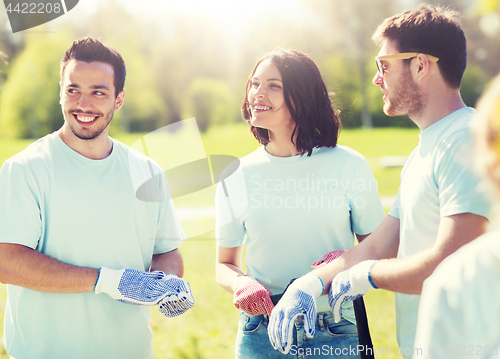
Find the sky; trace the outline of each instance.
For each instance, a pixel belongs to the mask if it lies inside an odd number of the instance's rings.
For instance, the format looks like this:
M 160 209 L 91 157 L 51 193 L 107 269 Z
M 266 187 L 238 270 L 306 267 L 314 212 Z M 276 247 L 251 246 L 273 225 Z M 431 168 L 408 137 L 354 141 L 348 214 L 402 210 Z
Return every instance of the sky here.
M 265 13 L 275 13 L 280 16 L 290 17 L 299 22 L 314 22 L 314 18 L 297 0 L 255 0 L 251 2 L 234 0 L 181 0 L 116 0 L 116 2 L 130 13 L 147 21 L 153 18 L 161 18 L 167 14 L 174 12 L 178 14 L 193 15 L 205 15 L 216 19 L 220 23 L 224 25 L 228 31 L 237 35 L 250 21 L 258 21 L 259 16 Z M 77 5 L 65 15 L 50 22 L 50 28 L 56 28 L 68 22 L 78 22 L 102 8 L 110 0 L 79 0 Z M 36 32 L 41 30 L 33 28 L 25 31 L 30 32 Z M 6 11 L 2 8 L 0 4 L 0 11 Z

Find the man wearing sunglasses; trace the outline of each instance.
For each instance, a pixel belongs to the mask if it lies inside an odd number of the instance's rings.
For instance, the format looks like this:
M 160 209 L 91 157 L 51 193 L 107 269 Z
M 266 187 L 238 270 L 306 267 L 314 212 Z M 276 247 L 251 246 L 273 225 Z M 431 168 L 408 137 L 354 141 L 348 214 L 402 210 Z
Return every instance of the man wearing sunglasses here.
M 328 264 L 317 268 L 314 272 L 324 284 L 324 294 L 329 294 L 329 300 L 336 321 L 341 320 L 343 304 L 364 294 L 371 288 L 380 288 L 396 292 L 397 335 L 399 346 L 398 353 L 409 359 L 429 348 L 413 348 L 420 295 L 424 280 L 431 275 L 440 262 L 459 248 L 485 232 L 488 221 L 489 201 L 478 185 L 479 181 L 474 173 L 472 163 L 472 142 L 469 130 L 469 122 L 476 112 L 464 104 L 459 93 L 461 81 L 466 65 L 466 40 L 455 12 L 429 6 L 422 7 L 387 19 L 379 26 L 372 39 L 382 46 L 376 60 L 378 70 L 372 82 L 383 92 L 384 113 L 390 116 L 408 115 L 421 130 L 419 144 L 410 156 L 402 171 L 401 182 L 396 200 L 385 219 L 376 230 L 359 244 Z M 291 285 L 273 311 L 268 327 L 271 342 L 276 349 L 285 351 L 289 340 L 284 334 L 298 315 L 315 312 L 315 299 L 298 283 Z M 329 253 L 323 259 L 329 260 Z

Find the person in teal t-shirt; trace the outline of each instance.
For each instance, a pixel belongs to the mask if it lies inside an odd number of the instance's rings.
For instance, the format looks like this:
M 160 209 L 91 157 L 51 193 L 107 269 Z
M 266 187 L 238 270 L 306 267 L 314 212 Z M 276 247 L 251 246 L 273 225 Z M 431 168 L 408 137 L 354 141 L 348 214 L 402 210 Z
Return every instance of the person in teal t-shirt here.
M 353 300 L 374 287 L 396 292 L 396 323 L 399 348 L 390 349 L 408 359 L 420 348 L 414 348 L 418 305 L 423 283 L 444 258 L 485 232 L 488 222 L 490 197 L 478 187 L 479 179 L 473 170 L 472 141 L 468 126 L 476 110 L 466 107 L 460 95 L 460 84 L 466 65 L 466 41 L 457 13 L 446 9 L 424 5 L 386 19 L 375 32 L 373 39 L 382 46 L 376 59 L 378 70 L 372 82 L 383 92 L 384 113 L 390 116 L 407 115 L 421 130 L 419 143 L 406 162 L 401 173 L 401 182 L 394 205 L 379 227 L 358 246 L 354 247 L 338 258 L 314 271 L 323 281 L 336 322 L 341 319 L 343 301 Z M 291 319 L 287 313 L 293 308 L 308 313 L 315 309 L 303 301 L 293 301 L 293 292 L 287 292 L 273 312 L 269 326 L 274 334 L 271 338 L 274 345 L 282 351 L 290 342 L 282 330 L 290 325 Z
M 234 304 L 241 312 L 235 350 L 237 358 L 275 358 L 288 357 L 273 349 L 267 333 L 267 322 L 274 307 L 270 296 L 282 294 L 291 280 L 309 272 L 312 263 L 326 252 L 352 248 L 355 238 L 362 240 L 377 227 L 385 215 L 378 193 L 376 181 L 364 157 L 346 146 L 336 145 L 341 122 L 330 101 L 328 92 L 315 63 L 306 54 L 278 48 L 257 62 L 248 81 L 243 107 L 243 113 L 255 137 L 263 146 L 241 159 L 237 169 L 218 185 L 216 197 L 217 282 L 234 296 Z M 359 358 L 356 352 L 358 340 L 352 303 L 346 303 L 343 321 L 334 324 L 326 296 L 317 301 L 318 313 L 308 322 L 300 322 L 294 331 L 296 338 L 290 350 L 291 355 L 318 355 L 322 358 L 334 358 L 338 350 L 345 354 L 344 358 Z M 307 278 L 307 289 L 313 296 L 324 292 L 320 278 L 313 275 Z M 306 340 L 303 329 L 305 324 L 310 324 L 316 331 L 315 339 Z M 246 276 L 243 271 L 242 252 L 246 244 Z
M 5 346 L 8 354 L 15 359 L 91 358 L 148 359 L 153 357 L 152 331 L 149 326 L 150 306 L 157 305 L 159 310 L 168 317 L 180 315 L 193 306 L 194 300 L 188 283 L 182 279 L 183 263 L 177 247 L 186 239 L 172 203 L 167 183 L 161 168 L 151 160 L 108 136 L 109 124 L 115 111 L 120 109 L 124 101 L 125 63 L 119 54 L 95 39 L 84 38 L 73 42 L 61 60 L 60 102 L 65 122 L 60 130 L 46 136 L 5 162 L 0 171 L 0 281 L 7 284 L 8 290 L 4 327 Z M 146 202 L 137 197 L 133 186 L 139 181 L 145 182 L 151 201 Z
M 492 221 L 496 228 L 463 247 L 440 264 L 435 271 L 424 283 L 419 309 L 415 347 L 423 349 L 422 354 L 413 358 L 448 358 L 452 357 L 495 358 L 500 357 L 500 327 L 497 322 L 500 315 L 500 233 L 497 221 Z M 497 76 L 492 85 L 478 103 L 478 115 L 473 122 L 473 129 L 475 133 L 475 154 L 476 162 L 489 182 L 493 194 L 498 199 L 500 189 L 500 76 Z

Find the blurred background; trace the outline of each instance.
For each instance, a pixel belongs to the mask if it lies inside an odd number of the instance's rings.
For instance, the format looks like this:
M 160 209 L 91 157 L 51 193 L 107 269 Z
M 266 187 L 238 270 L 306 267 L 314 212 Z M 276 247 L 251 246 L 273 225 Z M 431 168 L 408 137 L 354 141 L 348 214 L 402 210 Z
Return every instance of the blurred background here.
M 376 70 L 374 58 L 379 50 L 371 41 L 371 35 L 384 18 L 417 6 L 421 0 L 181 0 L 80 0 L 76 7 L 64 15 L 46 24 L 13 34 L 4 5 L 0 5 L 0 164 L 35 140 L 60 128 L 63 122 L 59 101 L 59 60 L 74 39 L 88 35 L 96 37 L 121 52 L 127 65 L 126 101 L 111 123 L 110 135 L 131 146 L 151 132 L 178 121 L 196 116 L 202 144 L 207 154 L 222 154 L 243 157 L 260 145 L 248 132 L 246 123 L 241 118 L 240 109 L 247 79 L 256 60 L 266 52 L 280 46 L 308 53 L 319 65 L 336 107 L 341 110 L 343 129 L 339 142 L 356 150 L 365 156 L 378 182 L 379 193 L 386 210 L 390 207 L 398 190 L 401 166 L 418 142 L 418 129 L 407 117 L 389 118 L 382 113 L 382 93 L 371 82 Z M 184 258 L 186 278 L 191 284 L 196 300 L 194 308 L 178 318 L 165 318 L 153 307 L 151 325 L 154 335 L 155 358 L 232 358 L 239 314 L 232 304 L 232 297 L 215 283 L 215 252 L 213 204 L 215 186 L 173 200 L 189 239 L 180 249 Z M 462 23 L 468 42 L 468 63 L 461 90 L 466 105 L 473 106 L 491 78 L 500 71 L 500 25 L 499 0 L 430 0 L 431 4 L 449 7 L 462 13 Z M 395 336 L 394 293 L 379 290 L 368 293 L 365 297 L 373 341 L 379 358 L 399 358 Z M 164 142 L 174 156 L 193 147 L 193 140 L 183 141 L 180 132 Z M 0 359 L 9 359 L 3 344 L 3 316 L 7 294 L 6 286 L 0 283 Z
M 0 137 L 19 138 L 37 138 L 59 128 L 63 121 L 58 101 L 58 64 L 63 52 L 75 38 L 88 35 L 96 37 L 122 52 L 128 68 L 126 85 L 127 99 L 122 110 L 117 113 L 112 125 L 114 132 L 149 132 L 179 120 L 195 116 L 202 132 L 214 125 L 241 121 L 240 106 L 247 78 L 257 58 L 278 46 L 296 49 L 310 54 L 322 71 L 336 107 L 341 110 L 344 128 L 397 126 L 406 127 L 414 126 L 408 118 L 387 118 L 382 111 L 382 98 L 379 88 L 370 84 L 376 70 L 373 58 L 379 50 L 371 41 L 371 35 L 385 17 L 418 5 L 418 0 L 258 0 L 250 1 L 218 0 L 206 1 L 198 0 L 168 1 L 154 0 L 80 0 L 74 9 L 47 24 L 13 34 L 5 10 L 0 7 Z M 474 105 L 488 80 L 500 70 L 500 20 L 497 0 L 431 0 L 434 4 L 450 7 L 463 13 L 462 23 L 468 40 L 468 65 L 462 88 L 462 95 L 467 105 Z

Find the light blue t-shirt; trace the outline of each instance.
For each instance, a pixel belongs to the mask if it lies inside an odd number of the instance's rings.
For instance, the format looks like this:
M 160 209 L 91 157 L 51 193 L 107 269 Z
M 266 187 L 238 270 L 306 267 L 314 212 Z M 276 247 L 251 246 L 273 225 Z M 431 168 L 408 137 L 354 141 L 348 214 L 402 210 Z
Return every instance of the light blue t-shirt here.
M 396 200 L 388 214 L 400 220 L 400 238 L 398 258 L 403 258 L 432 247 L 436 242 L 440 218 L 461 213 L 471 213 L 487 217 L 490 206 L 487 193 L 481 189 L 479 178 L 473 168 L 473 145 L 469 127 L 470 121 L 476 112 L 471 108 L 462 108 L 426 128 L 419 134 L 420 140 L 418 145 L 412 152 L 401 173 L 401 183 Z M 396 293 L 396 319 L 398 343 L 403 352 L 406 350 L 411 351 L 414 342 L 420 296 L 400 293 Z
M 371 233 L 386 216 L 378 194 L 376 181 L 363 156 L 348 147 L 338 145 L 333 148 L 315 148 L 311 156 L 276 157 L 271 155 L 262 147 L 241 159 L 240 168 L 218 185 L 216 196 L 216 236 L 218 245 L 224 247 L 237 247 L 246 242 L 246 258 L 247 274 L 260 282 L 274 294 L 282 293 L 290 281 L 311 271 L 311 264 L 333 250 L 347 250 L 354 245 L 354 232 L 361 235 Z M 317 300 L 318 311 L 331 311 L 326 295 Z M 344 317 L 354 323 L 354 316 L 351 303 L 344 312 Z
M 145 202 L 136 198 L 137 179 L 162 173 L 161 168 L 145 156 L 114 140 L 112 152 L 106 159 L 92 161 L 69 148 L 55 132 L 36 142 L 4 163 L 0 172 L 0 242 L 20 244 L 29 247 L 67 264 L 97 268 L 104 266 L 113 269 L 130 268 L 147 272 L 153 255 L 170 251 L 178 247 L 185 237 L 168 192 L 168 187 L 164 176 L 156 176 L 149 190 L 158 194 L 157 201 Z M 5 315 L 5 344 L 8 354 L 15 358 L 83 358 L 153 358 L 152 332 L 149 326 L 150 307 L 121 303 L 104 294 L 87 293 L 79 294 L 60 294 L 44 293 L 8 284 L 8 296 Z
M 500 358 L 500 326 L 498 322 L 500 315 L 500 229 L 484 235 L 459 249 L 456 253 L 444 260 L 424 283 L 419 309 L 417 331 L 415 343 L 415 348 L 422 348 L 422 354 L 413 358 L 417 359 L 461 357 L 486 358 Z

